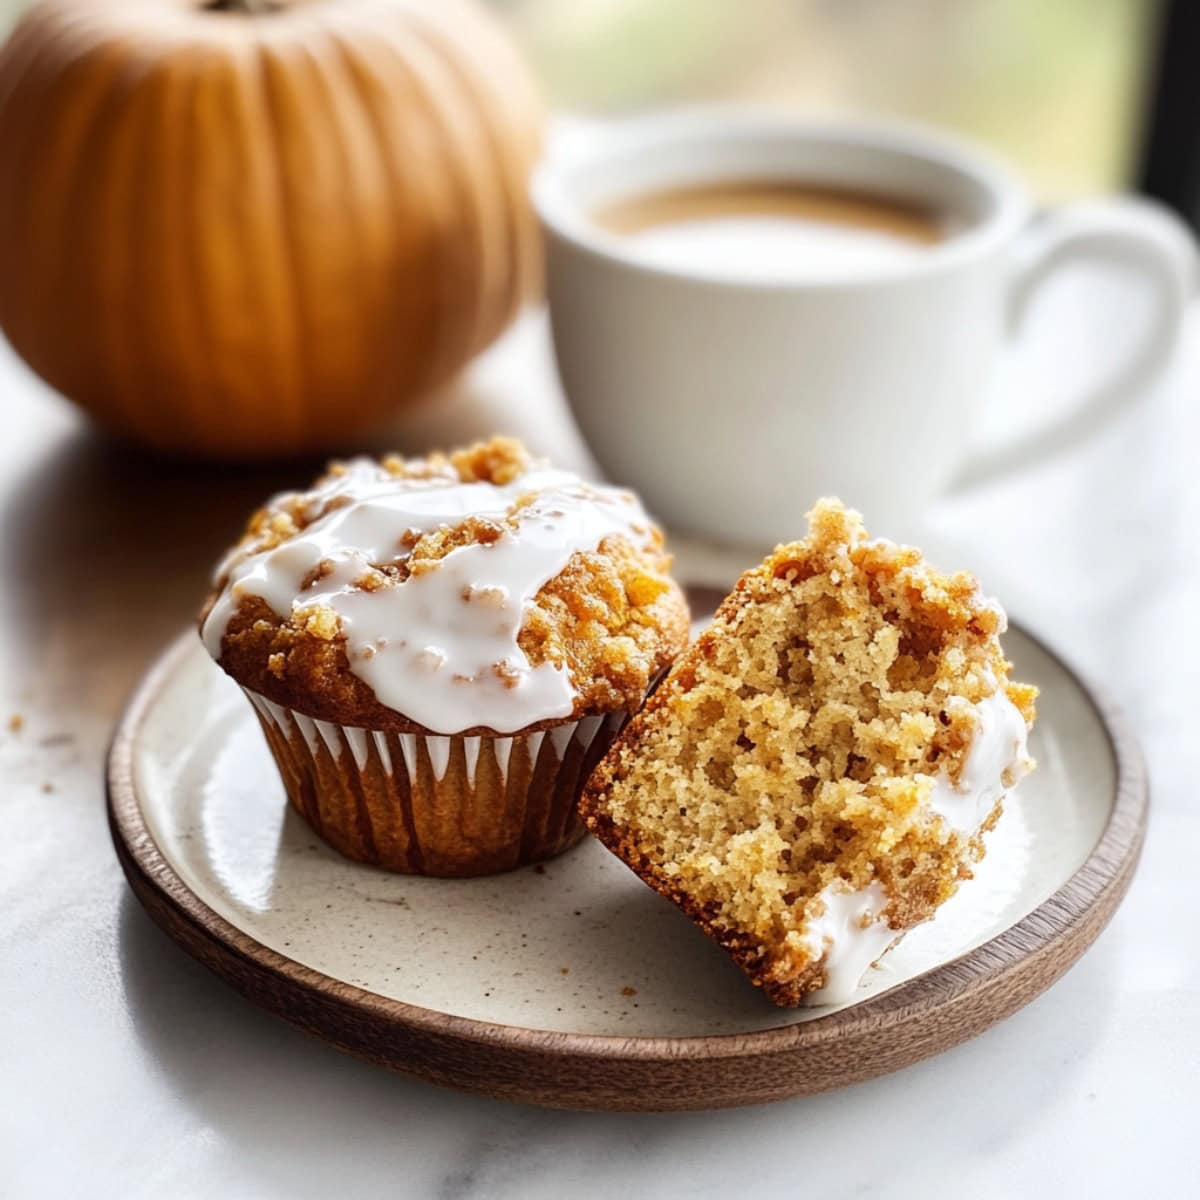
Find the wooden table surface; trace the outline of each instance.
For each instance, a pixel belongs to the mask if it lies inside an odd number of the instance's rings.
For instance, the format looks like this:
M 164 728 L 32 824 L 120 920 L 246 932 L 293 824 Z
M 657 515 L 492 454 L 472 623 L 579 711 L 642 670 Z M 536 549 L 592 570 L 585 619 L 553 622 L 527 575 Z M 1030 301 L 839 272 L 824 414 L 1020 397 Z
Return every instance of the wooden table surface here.
M 975 567 L 1013 613 L 1123 700 L 1150 758 L 1156 800 L 1143 865 L 1125 906 L 1086 958 L 1034 1005 L 975 1041 L 900 1074 L 842 1092 L 750 1111 L 653 1117 L 548 1113 L 448 1093 L 364 1067 L 253 1009 L 171 944 L 130 899 L 109 843 L 103 809 L 103 754 L 121 704 L 152 655 L 195 613 L 212 563 L 252 506 L 272 489 L 304 480 L 312 464 L 225 471 L 151 461 L 108 442 L 43 387 L 0 344 L 0 563 L 0 1114 L 0 1194 L 7 1196 L 402 1196 L 723 1195 L 755 1178 L 764 1194 L 790 1195 L 799 1179 L 823 1195 L 906 1196 L 945 1186 L 978 1197 L 1181 1194 L 1196 1181 L 1192 1141 L 1200 1124 L 1200 963 L 1195 912 L 1200 908 L 1197 689 L 1200 684 L 1200 328 L 1192 325 L 1176 370 L 1134 413 L 1067 457 L 939 509 L 925 540 L 947 561 Z M 532 316 L 439 404 L 402 423 L 390 440 L 412 450 L 502 425 L 571 464 L 588 462 L 555 388 L 541 319 Z M 1127 315 L 1118 293 L 1107 324 L 1078 319 L 1078 297 L 1064 296 L 1047 333 L 1006 383 L 1006 409 L 1068 364 L 1096 359 Z

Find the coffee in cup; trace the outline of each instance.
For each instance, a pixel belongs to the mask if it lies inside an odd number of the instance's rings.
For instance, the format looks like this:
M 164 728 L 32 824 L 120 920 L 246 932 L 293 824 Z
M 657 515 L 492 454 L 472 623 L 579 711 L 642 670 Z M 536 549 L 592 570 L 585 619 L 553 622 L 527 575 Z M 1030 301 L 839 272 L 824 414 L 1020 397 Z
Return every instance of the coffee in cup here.
M 790 278 L 812 269 L 857 271 L 910 258 L 950 237 L 963 222 L 953 214 L 905 198 L 782 179 L 762 178 L 718 181 L 655 190 L 617 199 L 590 213 L 596 226 L 627 239 L 646 260 L 668 266 L 684 262 L 701 269 L 767 278 Z
M 1139 399 L 1176 341 L 1195 277 L 1195 244 L 1179 220 L 1143 201 L 1110 199 L 1037 212 L 1020 180 L 985 153 L 941 135 L 866 121 L 804 122 L 786 116 L 704 110 L 623 121 L 547 161 L 532 189 L 546 238 L 550 319 L 560 379 L 589 448 L 606 472 L 635 486 L 658 517 L 679 531 L 762 545 L 793 537 L 814 497 L 831 493 L 870 513 L 883 535 L 920 540 L 922 518 L 939 495 L 1050 455 Z M 998 361 L 1044 283 L 1070 262 L 1107 264 L 1142 276 L 1154 309 L 1136 346 L 1079 400 L 1047 409 L 1038 425 L 983 444 L 979 436 Z

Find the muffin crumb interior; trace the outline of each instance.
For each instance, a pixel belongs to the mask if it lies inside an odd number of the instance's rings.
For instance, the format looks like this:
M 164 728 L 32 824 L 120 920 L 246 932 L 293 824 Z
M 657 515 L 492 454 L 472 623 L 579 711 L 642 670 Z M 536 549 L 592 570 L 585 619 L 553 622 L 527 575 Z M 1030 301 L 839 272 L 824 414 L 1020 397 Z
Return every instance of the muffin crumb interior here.
M 974 705 L 1002 688 L 1028 724 L 1033 720 L 1036 689 L 1012 682 L 996 635 L 1003 629 L 1003 612 L 982 597 L 973 576 L 937 574 L 914 549 L 867 539 L 860 517 L 834 501 L 821 501 L 811 516 L 811 534 L 803 541 L 783 546 L 741 581 L 706 632 L 611 751 L 585 796 L 584 813 L 595 831 L 653 883 L 713 931 L 789 1003 L 821 985 L 822 947 L 809 936 L 808 923 L 825 911 L 824 889 L 861 891 L 878 882 L 887 894 L 886 920 L 898 931 L 924 919 L 957 888 L 983 850 L 981 837 L 952 832 L 932 813 L 928 802 L 938 776 L 957 779 L 977 726 Z

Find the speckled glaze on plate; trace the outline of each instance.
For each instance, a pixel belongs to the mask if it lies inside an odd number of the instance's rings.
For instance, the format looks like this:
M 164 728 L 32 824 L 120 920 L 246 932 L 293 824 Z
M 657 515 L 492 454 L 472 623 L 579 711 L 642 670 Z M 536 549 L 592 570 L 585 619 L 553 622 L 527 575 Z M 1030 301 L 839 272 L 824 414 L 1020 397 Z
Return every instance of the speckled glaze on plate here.
M 1019 676 L 1041 686 L 1040 721 L 1031 743 L 1040 767 L 1011 798 L 976 877 L 930 923 L 909 934 L 842 1009 L 779 1010 L 766 1002 L 718 948 L 599 845 L 590 840 L 550 863 L 484 879 L 452 880 L 399 876 L 351 863 L 324 845 L 290 808 L 252 712 L 237 687 L 211 663 L 193 633 L 173 646 L 146 679 L 118 731 L 110 762 L 110 807 L 117 850 L 138 897 L 172 935 L 251 998 L 353 1053 L 454 1086 L 541 1103 L 573 1107 L 666 1109 L 749 1103 L 825 1088 L 891 1070 L 969 1037 L 1021 1006 L 1057 978 L 1103 927 L 1127 885 L 1139 849 L 1147 799 L 1140 758 L 1129 734 L 1049 651 L 1017 628 L 1004 643 Z

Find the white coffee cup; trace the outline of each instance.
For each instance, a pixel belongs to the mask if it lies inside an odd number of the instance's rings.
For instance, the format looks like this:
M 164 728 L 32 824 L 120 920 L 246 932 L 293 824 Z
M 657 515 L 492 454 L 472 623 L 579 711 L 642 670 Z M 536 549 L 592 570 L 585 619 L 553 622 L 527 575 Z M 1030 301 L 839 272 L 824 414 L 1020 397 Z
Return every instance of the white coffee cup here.
M 757 113 L 698 111 L 635 119 L 545 163 L 534 180 L 534 198 L 546 236 L 549 302 L 555 352 L 566 395 L 589 446 L 606 472 L 638 489 L 656 516 L 676 529 L 741 541 L 772 542 L 797 536 L 805 510 L 818 495 L 835 494 L 869 513 L 874 527 L 898 537 L 912 534 L 938 495 L 961 480 L 981 480 L 1064 447 L 1131 402 L 1170 356 L 1193 285 L 1195 246 L 1179 220 L 1150 203 L 1125 198 L 1080 204 L 1037 215 L 1020 180 L 989 156 L 952 138 L 888 125 L 805 122 Z M 598 207 L 663 189 L 724 181 L 768 179 L 871 192 L 955 213 L 958 232 L 912 255 L 864 269 L 741 279 L 696 263 L 664 264 L 591 219 Z M 1061 264 L 1081 258 L 1116 263 L 1144 274 L 1152 286 L 1155 310 L 1142 344 L 1086 399 L 1003 445 L 979 448 L 975 440 L 997 360 L 1040 286 Z

